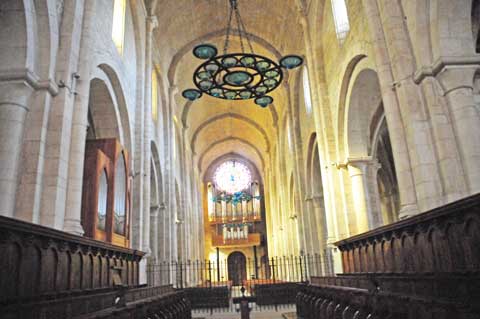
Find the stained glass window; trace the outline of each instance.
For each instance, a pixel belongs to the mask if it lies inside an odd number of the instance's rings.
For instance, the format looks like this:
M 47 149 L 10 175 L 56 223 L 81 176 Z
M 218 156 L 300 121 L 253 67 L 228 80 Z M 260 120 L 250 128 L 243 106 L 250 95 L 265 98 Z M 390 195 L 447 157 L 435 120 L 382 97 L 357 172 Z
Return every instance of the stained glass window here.
M 227 161 L 220 165 L 216 170 L 214 176 L 214 181 L 216 185 L 219 190 L 224 191 L 231 194 L 244 190 L 248 188 L 251 182 L 251 175 L 250 171 L 244 164 L 233 161 Z

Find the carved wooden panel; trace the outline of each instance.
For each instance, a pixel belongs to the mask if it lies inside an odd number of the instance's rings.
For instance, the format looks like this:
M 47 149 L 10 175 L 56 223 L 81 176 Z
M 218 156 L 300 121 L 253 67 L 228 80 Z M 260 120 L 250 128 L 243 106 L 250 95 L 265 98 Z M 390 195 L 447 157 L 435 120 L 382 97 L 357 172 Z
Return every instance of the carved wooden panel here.
M 344 273 L 333 277 L 312 277 L 311 285 L 304 285 L 297 297 L 297 311 L 301 318 L 328 318 L 357 319 L 362 318 L 448 319 L 452 318 L 461 319 L 480 318 L 480 262 L 480 195 L 476 195 L 399 222 L 338 242 L 337 245 L 341 251 Z
M 342 260 L 344 273 L 382 273 L 386 272 L 405 273 L 480 271 L 480 210 L 480 195 L 477 195 L 416 216 L 336 243 L 342 254 Z
M 25 300 L 39 299 L 58 294 L 65 294 L 94 289 L 114 288 L 112 277 L 116 274 L 120 276 L 119 284 L 127 286 L 138 286 L 138 265 L 144 253 L 108 244 L 84 237 L 77 236 L 41 226 L 5 217 L 0 217 L 0 250 L 2 254 L 0 261 L 0 306 Z M 120 265 L 114 268 L 113 264 Z

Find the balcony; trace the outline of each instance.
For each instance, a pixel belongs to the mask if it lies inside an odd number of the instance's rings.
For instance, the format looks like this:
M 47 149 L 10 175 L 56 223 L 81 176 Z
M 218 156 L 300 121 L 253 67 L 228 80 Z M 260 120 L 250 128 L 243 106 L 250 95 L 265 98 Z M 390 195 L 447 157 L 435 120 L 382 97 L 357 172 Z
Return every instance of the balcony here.
M 217 235 L 213 234 L 212 237 L 212 246 L 217 247 L 242 247 L 259 246 L 261 243 L 261 234 L 257 233 L 251 233 L 253 234 L 248 234 L 248 239 L 232 239 L 224 240 L 223 236 L 221 235 Z
M 262 221 L 262 220 L 261 216 L 257 215 L 250 214 L 246 215 L 241 215 L 233 216 L 231 215 L 223 217 L 221 216 L 214 216 L 210 217 L 208 221 L 209 221 L 210 225 L 215 225 L 233 223 L 258 223 Z

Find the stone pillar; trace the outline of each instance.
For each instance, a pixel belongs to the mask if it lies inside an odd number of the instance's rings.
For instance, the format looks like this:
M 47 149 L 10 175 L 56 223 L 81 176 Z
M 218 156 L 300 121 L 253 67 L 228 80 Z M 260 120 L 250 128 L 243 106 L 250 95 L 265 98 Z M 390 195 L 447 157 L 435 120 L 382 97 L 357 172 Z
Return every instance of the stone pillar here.
M 74 99 L 69 153 L 67 190 L 66 191 L 66 204 L 63 230 L 78 235 L 83 235 L 84 231 L 81 222 L 81 207 L 82 195 L 85 146 L 86 137 L 88 122 L 88 109 L 90 82 L 91 58 L 94 51 L 92 45 L 94 41 L 93 27 L 96 8 L 95 2 L 89 2 L 85 4 L 81 38 L 81 45 L 78 66 L 78 74 L 81 76 L 77 83 L 75 101 Z
M 395 92 L 391 86 L 394 80 L 387 48 L 385 42 L 385 37 L 380 16 L 377 5 L 376 0 L 363 0 L 363 4 L 365 9 L 365 13 L 368 18 L 369 27 L 373 41 L 373 45 L 375 52 L 375 57 L 381 89 L 383 103 L 392 146 L 396 172 L 399 187 L 400 205 L 400 218 L 405 218 L 419 213 L 412 169 L 410 161 L 405 129 L 402 123 L 402 116 L 400 112 L 399 104 Z
M 304 204 L 305 209 L 301 216 L 304 227 L 305 239 L 305 254 L 312 254 L 318 251 L 319 247 L 318 246 L 318 237 L 317 239 L 318 230 L 316 226 L 315 217 L 315 212 L 313 207 L 311 198 L 307 197 L 305 200 L 305 206 Z
M 0 161 L 1 165 L 0 176 L 0 215 L 14 217 L 15 200 L 21 151 L 24 126 L 26 115 L 29 109 L 29 100 L 33 90 L 26 80 L 19 79 L 12 81 L 0 81 Z
M 157 27 L 158 23 L 156 16 L 149 16 L 146 20 L 146 28 L 145 79 L 145 96 L 144 101 L 145 105 L 144 120 L 144 152 L 143 156 L 144 166 L 144 182 L 142 186 L 143 188 L 143 205 L 144 209 L 143 228 L 142 230 L 143 234 L 142 250 L 148 254 L 151 252 L 149 240 L 150 238 L 150 220 L 149 216 L 150 212 L 147 208 L 150 207 L 150 193 L 151 155 L 151 141 L 153 136 L 152 123 L 152 73 L 154 69 L 152 61 L 153 41 L 153 30 Z
M 146 265 L 150 267 L 150 273 L 146 275 L 148 275 L 149 285 L 159 285 L 161 280 L 160 275 L 161 275 L 160 270 L 157 265 L 158 265 L 159 259 L 158 255 L 159 251 L 158 235 L 159 235 L 158 223 L 159 211 L 159 206 L 151 206 L 150 209 L 150 239 L 151 255 L 148 261 L 148 265 Z
M 320 205 L 317 205 L 312 197 L 307 197 L 305 200 L 306 214 L 308 218 L 306 218 L 306 222 L 309 226 L 306 231 L 307 238 L 310 242 L 310 250 L 306 251 L 313 256 L 316 254 L 322 254 L 322 250 L 324 246 L 321 240 L 324 236 L 323 228 L 319 227 L 318 219 L 319 215 L 325 212 L 320 211 L 321 209 Z M 312 274 L 317 276 L 322 274 L 321 269 L 318 264 L 314 263 L 312 269 L 310 270 Z
M 354 203 L 356 222 L 357 227 L 355 233 L 362 233 L 374 228 L 380 224 L 377 222 L 378 214 L 377 203 L 372 188 L 372 184 L 370 181 L 370 169 L 373 164 L 377 170 L 377 162 L 369 158 L 361 158 L 357 159 L 349 159 L 347 166 L 349 174 L 351 179 L 352 195 Z
M 150 245 L 152 253 L 151 258 L 152 258 L 152 262 L 158 262 L 159 258 L 159 216 L 160 206 L 152 206 L 150 209 Z
M 446 66 L 440 71 L 436 77 L 443 89 L 449 105 L 450 114 L 460 154 L 468 191 L 471 195 L 480 192 L 480 128 L 480 116 L 475 104 L 473 92 L 473 81 L 475 73 L 479 70 L 477 65 L 471 66 Z
M 169 238 L 168 233 L 168 229 L 166 209 L 166 205 L 163 203 L 159 205 L 158 222 L 158 231 L 157 235 L 158 239 L 157 238 L 158 244 L 158 255 L 159 261 L 164 262 L 169 260 L 167 256 L 167 251 L 169 246 L 168 241 Z
M 313 210 L 314 218 L 311 222 L 315 223 L 317 231 L 317 236 L 313 238 L 318 243 L 314 246 L 318 248 L 313 252 L 317 253 L 321 253 L 324 248 L 328 238 L 328 231 L 326 225 L 326 217 L 323 203 L 324 199 L 323 196 L 317 195 L 311 196 L 311 205 L 313 206 Z

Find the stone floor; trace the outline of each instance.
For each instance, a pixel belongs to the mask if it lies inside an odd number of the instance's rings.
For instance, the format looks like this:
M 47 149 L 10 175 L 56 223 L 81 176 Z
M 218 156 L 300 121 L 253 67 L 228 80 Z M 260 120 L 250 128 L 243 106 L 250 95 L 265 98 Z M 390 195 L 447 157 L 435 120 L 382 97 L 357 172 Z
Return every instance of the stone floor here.
M 252 311 L 250 317 L 252 319 L 293 319 L 297 318 L 295 314 L 295 308 L 288 308 L 284 309 L 280 309 L 277 311 L 271 310 L 273 311 Z M 225 312 L 216 313 L 210 314 L 203 313 L 199 314 L 193 313 L 193 318 L 198 319 L 240 319 L 240 313 Z

